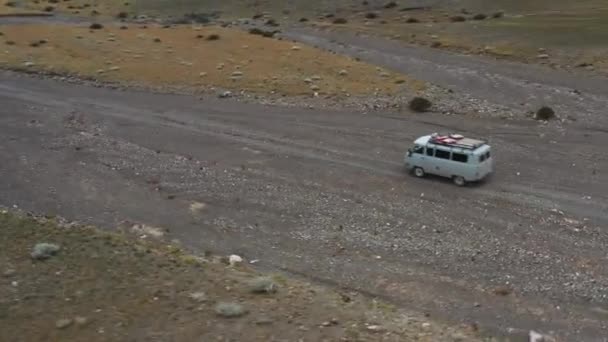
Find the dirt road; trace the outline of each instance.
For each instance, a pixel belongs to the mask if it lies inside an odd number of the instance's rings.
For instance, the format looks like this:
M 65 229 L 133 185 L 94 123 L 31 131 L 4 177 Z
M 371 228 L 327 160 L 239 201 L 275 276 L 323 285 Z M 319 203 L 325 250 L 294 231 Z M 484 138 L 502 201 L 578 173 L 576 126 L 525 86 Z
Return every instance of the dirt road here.
M 343 112 L 321 112 L 241 104 L 212 99 L 200 101 L 190 97 L 116 91 L 65 84 L 2 72 L 0 76 L 0 203 L 77 219 L 111 227 L 127 219 L 171 228 L 171 235 L 195 250 L 212 250 L 260 260 L 260 267 L 282 270 L 374 294 L 448 320 L 475 322 L 494 332 L 522 336 L 529 328 L 554 333 L 572 340 L 601 341 L 606 334 L 608 271 L 606 256 L 608 212 L 608 158 L 603 148 L 608 140 L 605 130 L 581 122 L 541 125 L 531 121 L 475 120 L 430 114 L 358 114 Z M 489 138 L 495 150 L 497 174 L 484 185 L 461 189 L 438 179 L 415 179 L 402 172 L 402 154 L 415 136 L 438 130 L 451 130 Z M 191 210 L 192 201 L 204 203 Z

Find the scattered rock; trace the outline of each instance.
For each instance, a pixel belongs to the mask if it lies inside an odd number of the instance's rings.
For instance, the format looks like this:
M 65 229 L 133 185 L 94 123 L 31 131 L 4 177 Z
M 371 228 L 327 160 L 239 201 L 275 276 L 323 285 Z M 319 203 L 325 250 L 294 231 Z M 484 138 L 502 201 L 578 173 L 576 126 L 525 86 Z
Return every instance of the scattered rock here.
M 248 287 L 250 292 L 255 293 L 263 293 L 267 294 L 276 293 L 278 288 L 277 284 L 276 284 L 272 278 L 268 277 L 258 277 L 249 281 Z
M 338 74 L 341 76 L 345 76 L 349 74 L 348 73 L 346 70 L 342 69 L 343 70 L 340 70 Z
M 35 63 L 31 62 L 26 62 L 25 61 L 24 66 L 29 68 L 30 67 L 31 67 L 35 66 Z
M 207 76 L 207 72 L 200 72 L 199 75 L 199 77 L 206 77 Z
M 553 109 L 549 107 L 545 106 L 543 106 L 536 112 L 535 117 L 536 120 L 549 120 L 555 117 L 555 113 Z
M 229 303 L 223 302 L 217 304 L 215 308 L 216 314 L 222 317 L 227 318 L 235 318 L 240 317 L 246 314 L 247 310 L 241 305 L 237 303 Z
M 208 299 L 206 293 L 202 292 L 193 292 L 195 293 L 191 293 L 189 296 L 192 300 L 199 303 L 206 302 Z
M 257 325 L 268 325 L 273 323 L 273 320 L 270 318 L 266 317 L 262 317 L 262 318 L 256 320 L 255 323 Z
M 243 262 L 243 261 L 242 257 L 233 254 L 229 256 L 228 261 L 230 266 L 234 266 Z
M 77 316 L 74 318 L 74 322 L 78 325 L 85 325 L 90 321 L 85 317 L 81 316 Z
M 319 91 L 320 89 L 320 87 L 316 85 L 311 85 L 310 88 L 312 91 Z
M 333 24 L 344 24 L 348 23 L 348 20 L 344 18 L 336 18 L 333 20 Z
M 374 19 L 378 18 L 378 14 L 374 12 L 369 12 L 365 14 L 365 18 L 368 19 Z
M 541 59 L 548 59 L 550 56 L 547 54 L 540 54 L 536 56 L 538 57 L 536 58 Z
M 111 71 L 116 71 L 120 70 L 120 67 L 116 66 L 113 66 L 108 69 Z
M 239 78 L 243 76 L 243 72 L 239 71 L 235 71 L 230 75 L 233 77 Z
M 160 238 L 164 236 L 165 232 L 165 230 L 161 228 L 147 225 L 143 224 L 134 224 L 130 229 L 132 232 L 138 235 L 143 238 L 149 236 L 153 237 L 154 238 Z
M 297 51 L 301 50 L 301 47 L 296 45 L 294 47 L 293 45 L 291 49 L 295 51 Z
M 55 325 L 57 329 L 64 329 L 72 325 L 73 321 L 72 319 L 60 319 L 56 321 Z
M 49 243 L 37 243 L 34 247 L 31 253 L 31 258 L 38 260 L 44 260 L 49 258 L 57 254 L 60 250 L 60 246 L 55 244 Z
M 554 342 L 556 341 L 553 337 L 534 331 L 531 330 L 529 333 L 529 342 Z
M 230 91 L 225 91 L 221 93 L 217 96 L 220 98 L 228 98 L 232 97 L 233 93 Z
M 365 328 L 369 331 L 374 332 L 380 332 L 385 331 L 383 330 L 385 329 L 378 325 L 370 325 Z

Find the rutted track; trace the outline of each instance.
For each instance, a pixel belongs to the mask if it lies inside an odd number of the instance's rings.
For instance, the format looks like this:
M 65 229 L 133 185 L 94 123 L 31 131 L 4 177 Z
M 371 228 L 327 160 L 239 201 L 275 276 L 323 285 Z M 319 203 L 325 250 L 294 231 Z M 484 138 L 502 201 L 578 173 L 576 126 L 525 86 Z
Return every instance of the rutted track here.
M 599 341 L 607 335 L 606 318 L 608 278 L 606 255 L 608 212 L 608 163 L 603 146 L 608 142 L 606 133 L 588 130 L 586 124 L 540 125 L 526 121 L 475 120 L 434 115 L 361 114 L 302 110 L 214 101 L 202 102 L 189 97 L 117 91 L 69 85 L 4 73 L 0 77 L 0 180 L 0 203 L 111 226 L 126 219 L 171 227 L 171 234 L 194 249 L 237 253 L 252 259 L 260 259 L 262 267 L 277 268 L 375 294 L 446 319 L 479 322 L 482 327 L 504 332 L 509 328 L 551 330 L 572 340 Z M 497 159 L 497 173 L 488 183 L 461 190 L 442 180 L 415 180 L 402 172 L 400 163 L 405 147 L 418 135 L 437 130 L 440 125 L 491 139 Z M 188 209 L 191 200 L 208 204 L 202 215 L 192 215 Z M 514 294 L 504 297 L 496 296 L 491 290 L 508 283 Z

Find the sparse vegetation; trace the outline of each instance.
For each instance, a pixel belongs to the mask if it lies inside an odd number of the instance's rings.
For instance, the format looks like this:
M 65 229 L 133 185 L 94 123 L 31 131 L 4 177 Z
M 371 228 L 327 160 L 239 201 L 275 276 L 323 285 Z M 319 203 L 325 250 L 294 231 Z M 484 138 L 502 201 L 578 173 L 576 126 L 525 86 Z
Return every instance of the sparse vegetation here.
M 455 16 L 450 17 L 450 20 L 453 22 L 465 22 L 466 20 L 465 16 L 457 15 Z
M 411 17 L 407 19 L 406 22 L 407 23 L 418 23 L 420 22 L 417 18 Z
M 102 24 L 98 23 L 92 23 L 89 27 L 90 29 L 95 30 L 103 29 L 105 27 Z
M 429 110 L 431 108 L 432 104 L 428 99 L 421 97 L 414 97 L 409 103 L 409 107 L 412 111 L 419 112 L 425 112 Z
M 271 38 L 275 35 L 277 31 L 268 31 L 257 28 L 251 28 L 248 32 L 251 34 L 255 35 L 259 35 L 264 37 Z
M 547 106 L 543 106 L 537 111 L 535 115 L 535 119 L 540 120 L 549 120 L 555 117 L 555 113 L 553 109 Z
M 128 18 L 128 13 L 126 12 L 120 12 L 117 14 L 117 18 L 121 19 L 125 19 Z
M 206 40 L 209 41 L 215 41 L 220 39 L 220 35 L 218 34 L 213 33 L 208 36 L 207 36 Z
M 369 12 L 365 14 L 365 18 L 368 19 L 374 19 L 378 18 L 378 14 L 374 12 Z
M 498 19 L 499 18 L 503 18 L 504 16 L 504 12 L 500 11 L 498 12 L 496 12 L 492 14 L 492 18 Z
M 487 17 L 487 15 L 480 13 L 475 15 L 471 18 L 474 20 L 485 20 Z
M 333 21 L 334 24 L 344 24 L 348 23 L 348 20 L 344 18 L 335 18 Z
M 386 3 L 384 6 L 385 9 L 389 9 L 394 8 L 398 6 L 397 2 L 393 1 L 389 1 L 391 2 Z

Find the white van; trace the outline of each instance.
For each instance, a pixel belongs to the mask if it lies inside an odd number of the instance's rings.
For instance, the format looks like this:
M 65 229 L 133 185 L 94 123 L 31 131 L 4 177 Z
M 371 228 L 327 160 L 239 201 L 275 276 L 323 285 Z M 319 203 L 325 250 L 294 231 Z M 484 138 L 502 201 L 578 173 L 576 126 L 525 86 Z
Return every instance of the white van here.
M 412 172 L 418 177 L 423 177 L 427 174 L 431 174 L 451 178 L 456 185 L 463 186 L 468 182 L 480 181 L 493 172 L 493 163 L 490 146 L 485 141 L 467 138 L 461 135 L 454 134 L 446 135 L 435 134 L 421 137 L 415 140 L 414 147 L 408 150 L 405 157 L 405 168 Z

